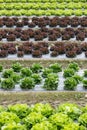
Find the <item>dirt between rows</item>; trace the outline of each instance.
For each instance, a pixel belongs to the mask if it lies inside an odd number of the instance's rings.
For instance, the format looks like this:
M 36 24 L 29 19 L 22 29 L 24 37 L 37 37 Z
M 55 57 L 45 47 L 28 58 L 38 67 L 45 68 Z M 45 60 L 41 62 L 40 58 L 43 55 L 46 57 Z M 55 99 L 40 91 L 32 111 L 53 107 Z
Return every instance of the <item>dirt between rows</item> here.
M 57 107 L 59 104 L 67 102 L 71 103 L 75 103 L 79 105 L 80 106 L 85 106 L 87 102 L 87 93 L 85 92 L 55 92 L 57 91 L 53 92 L 34 92 L 28 91 L 30 92 L 0 92 L 0 105 L 2 105 L 6 106 L 10 104 L 23 103 L 27 103 L 29 105 L 41 102 L 42 103 L 50 103 L 53 107 Z

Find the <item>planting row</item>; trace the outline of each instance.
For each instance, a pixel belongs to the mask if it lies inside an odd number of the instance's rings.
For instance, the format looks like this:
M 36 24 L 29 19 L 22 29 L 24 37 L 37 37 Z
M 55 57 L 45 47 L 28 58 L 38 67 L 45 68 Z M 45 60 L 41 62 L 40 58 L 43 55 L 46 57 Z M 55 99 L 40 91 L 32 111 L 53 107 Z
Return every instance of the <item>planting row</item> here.
M 32 9 L 39 10 L 40 9 L 44 10 L 53 9 L 87 9 L 87 2 L 83 3 L 84 2 L 73 3 L 75 2 L 67 2 L 69 3 L 64 2 L 60 3 L 56 2 L 50 3 L 52 2 L 47 2 L 43 4 L 42 2 L 38 3 L 32 3 L 28 2 L 30 3 L 0 3 L 0 10 L 5 10 L 3 9 L 10 10 L 14 10 L 12 9 L 18 10 L 23 9 L 27 10 Z
M 5 57 L 9 58 L 13 57 L 12 58 L 22 57 L 27 58 L 29 59 L 34 57 L 35 58 L 48 58 L 52 57 L 55 58 L 53 57 L 60 58 L 82 58 L 82 59 L 86 57 L 87 57 L 87 42 L 84 42 L 80 44 L 76 43 L 70 43 L 56 42 L 52 45 L 51 46 L 46 42 L 38 42 L 35 44 L 31 42 L 25 42 L 20 45 L 19 43 L 18 45 L 13 43 L 4 43 L 1 45 L 0 46 L 0 58 L 5 58 Z
M 30 10 L 25 9 L 17 10 L 15 9 L 11 10 L 3 9 L 1 10 L 0 11 L 0 16 L 53 16 L 51 15 L 56 16 L 73 16 L 71 15 L 79 16 L 83 16 L 81 15 L 87 16 L 87 9 L 74 9 L 76 10 L 70 9 L 64 9 L 66 10 L 62 9 L 56 9 L 58 10 L 50 9 L 45 9 L 47 10 L 42 9 L 38 10 L 34 9 L 28 9 Z
M 0 30 L 0 41 L 5 41 L 3 42 L 10 41 L 44 41 L 42 40 L 49 41 L 58 41 L 67 40 L 71 40 L 72 42 L 72 40 L 76 41 L 74 40 L 81 41 L 86 41 L 87 37 L 87 30 L 84 28 L 79 28 L 75 29 L 71 28 L 66 28 L 62 30 L 58 28 L 54 28 L 50 29 L 45 27 L 43 27 L 39 29 L 29 29 L 31 28 L 26 29 L 16 28 L 12 30 L 8 29 L 6 29 Z
M 87 1 L 85 0 L 0 0 L 0 3 L 20 3 L 20 2 L 24 4 L 25 3 L 29 3 L 27 2 L 32 3 L 38 3 L 43 2 L 44 3 L 49 2 L 53 3 L 54 2 L 62 3 L 63 2 L 73 2 L 78 3 L 79 2 L 83 2 L 83 3 Z
M 6 107 L 0 106 L 0 129 L 3 130 L 87 130 L 87 106 L 81 107 L 75 104 L 67 103 L 61 104 L 55 108 L 53 108 L 50 104 L 46 103 L 47 104 L 38 103 L 37 104 L 29 106 L 26 104 L 21 104 L 9 105 Z
M 67 17 L 61 17 L 61 18 L 56 16 L 56 17 L 51 18 L 47 17 L 41 17 L 43 18 L 35 17 L 31 18 L 31 19 L 27 17 L 23 17 L 21 20 L 17 17 L 11 17 L 13 18 L 8 17 L 4 17 L 0 18 L 0 27 L 5 27 L 3 28 L 7 27 L 11 28 L 14 27 L 12 28 L 19 27 L 21 28 L 26 27 L 33 28 L 37 27 L 35 28 L 40 27 L 69 27 L 67 26 L 72 27 L 81 27 L 79 26 L 83 27 L 87 27 L 87 17 L 71 17 L 73 18 Z
M 17 62 L 12 65 L 10 69 L 4 69 L 1 64 L 0 67 L 0 90 L 11 90 L 15 91 L 28 90 L 28 89 L 34 91 L 52 90 L 62 90 L 60 91 L 67 90 L 85 91 L 87 91 L 87 70 L 80 70 L 80 69 L 77 63 L 74 62 L 69 64 L 66 69 L 62 69 L 61 65 L 57 64 L 59 63 L 52 64 L 46 68 L 45 68 L 40 64 L 34 64 L 30 67 L 25 67 L 21 66 L 21 64 Z
M 42 2 L 44 3 L 49 2 L 53 2 L 51 3 L 56 2 L 60 2 L 58 3 L 67 2 L 76 2 L 74 3 L 82 2 L 86 2 L 86 0 L 0 0 L 0 3 L 21 3 L 19 2 L 24 3 L 28 2 L 31 3 L 37 3 Z

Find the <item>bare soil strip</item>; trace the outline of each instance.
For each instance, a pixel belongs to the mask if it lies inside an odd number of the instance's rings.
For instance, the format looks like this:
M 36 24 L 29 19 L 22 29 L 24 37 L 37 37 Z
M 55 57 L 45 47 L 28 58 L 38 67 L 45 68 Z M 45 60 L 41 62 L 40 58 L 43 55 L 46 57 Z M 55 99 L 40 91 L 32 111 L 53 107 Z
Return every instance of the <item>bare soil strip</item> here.
M 54 107 L 55 107 L 60 104 L 65 102 L 76 103 L 81 106 L 82 106 L 86 105 L 87 101 L 87 93 L 85 92 L 50 92 L 52 91 L 48 92 L 50 91 L 46 92 L 34 92 L 28 91 L 30 92 L 0 92 L 0 105 L 2 105 L 6 106 L 10 104 L 22 103 L 26 103 L 30 105 L 33 104 L 40 102 L 45 103 L 49 103 Z

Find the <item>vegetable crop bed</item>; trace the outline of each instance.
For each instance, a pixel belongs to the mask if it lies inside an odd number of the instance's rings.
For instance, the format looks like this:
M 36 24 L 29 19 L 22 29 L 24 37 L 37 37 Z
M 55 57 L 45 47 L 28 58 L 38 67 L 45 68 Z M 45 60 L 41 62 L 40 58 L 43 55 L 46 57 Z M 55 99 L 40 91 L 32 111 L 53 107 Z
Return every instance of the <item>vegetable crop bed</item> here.
M 36 30 L 30 29 L 25 29 L 23 30 L 19 28 L 14 28 L 16 29 L 10 30 L 6 29 L 0 30 L 1 38 L 0 36 L 0 41 L 8 42 L 11 41 L 9 42 L 16 41 L 18 42 L 23 41 L 63 41 L 61 40 L 65 41 L 63 40 L 67 41 L 65 40 L 76 41 L 87 41 L 87 30 L 84 28 L 78 28 L 75 30 L 72 28 L 66 28 L 62 30 L 61 30 L 58 28 L 51 28 L 53 29 L 46 28 L 34 29 Z
M 29 90 L 34 91 L 42 91 L 51 90 L 49 91 L 56 90 L 61 91 L 65 90 L 86 91 L 87 87 L 87 70 L 80 70 L 80 69 L 77 63 L 74 62 L 69 64 L 67 68 L 63 69 L 62 68 L 58 63 L 55 63 L 50 65 L 46 68 L 42 68 L 44 67 L 40 64 L 33 64 L 30 68 L 28 67 L 22 67 L 18 62 L 14 64 L 13 64 L 11 68 L 9 69 L 3 69 L 2 65 L 1 67 L 0 65 L 0 72 L 1 70 L 0 76 L 1 80 L 0 83 L 1 81 L 0 87 L 1 85 L 1 91 L 3 90 L 20 91 L 24 90 L 27 91 Z
M 62 28 L 67 27 L 75 27 L 73 28 L 80 27 L 87 27 L 87 18 L 86 16 L 80 17 L 75 16 L 71 17 L 64 16 L 62 17 L 55 16 L 53 17 L 46 16 L 42 17 L 35 17 L 37 16 L 32 17 L 22 16 L 24 17 L 20 17 L 14 16 L 16 17 L 12 16 L 14 17 L 0 17 L 0 27 L 6 28 L 4 27 L 10 28 L 14 28 L 18 27 L 23 28 L 29 28 L 27 27 L 32 28 L 49 27 L 47 28 L 51 27 L 49 28 L 58 27 Z
M 12 129 L 21 130 L 38 130 L 40 129 L 45 130 L 43 129 L 50 130 L 67 130 L 71 129 L 82 130 L 86 130 L 87 126 L 87 106 L 81 107 L 75 104 L 67 103 L 61 104 L 54 108 L 49 104 L 48 103 L 44 104 L 40 103 L 37 103 L 37 104 L 29 106 L 26 104 L 21 104 L 9 105 L 6 107 L 0 106 L 0 129 L 3 130 L 14 130 Z M 68 111 L 67 109 L 68 107 Z
M 18 42 L 23 41 L 44 41 L 42 40 L 47 41 L 60 41 L 64 40 L 77 41 L 87 41 L 87 30 L 83 28 L 78 28 L 75 30 L 72 28 L 68 28 L 61 30 L 58 28 L 49 29 L 47 28 L 42 28 L 34 30 L 32 29 L 25 29 L 23 30 L 16 28 L 13 30 L 7 30 L 9 29 L 5 30 L 7 29 L 0 30 L 1 38 L 0 36 L 0 41 L 8 42 L 11 41 L 11 42 L 14 41 L 20 41 Z
M 51 58 L 52 59 L 61 59 L 68 58 L 81 59 L 85 59 L 87 56 L 87 42 L 82 42 L 81 44 L 73 42 L 69 43 L 59 42 L 55 42 L 52 44 L 47 43 L 49 42 L 35 42 L 37 43 L 29 42 L 24 42 L 22 43 L 2 43 L 0 46 L 0 58 L 5 58 L 5 57 L 9 59 L 11 58 L 16 59 L 17 57 L 27 59 L 38 58 L 47 59 Z
M 30 0 L 31 1 L 23 0 L 25 1 L 15 0 L 16 1 L 12 0 L 1 0 L 0 3 L 0 16 L 6 15 L 7 16 L 22 16 L 20 15 L 29 16 L 34 16 L 32 15 L 40 16 L 44 15 L 45 16 L 52 16 L 50 15 L 61 16 L 63 15 L 68 16 L 74 15 L 78 16 L 87 15 L 87 2 L 86 0 L 82 1 L 77 0 L 73 1 L 69 0 L 70 1 L 64 0 L 66 1 L 62 0 L 64 1 L 58 0 L 55 1 L 51 0 L 53 1 L 45 0 L 47 1 L 42 0 L 38 1 L 39 0 L 32 0 L 34 1 Z
M 66 40 L 73 41 L 87 41 L 87 17 L 80 17 L 82 18 L 74 17 L 71 18 L 67 17 L 61 17 L 63 18 L 55 17 L 51 18 L 47 17 L 37 18 L 38 17 L 33 17 L 32 20 L 27 17 L 23 17 L 22 20 L 21 20 L 16 17 L 11 18 L 7 17 L 4 17 L 0 19 L 0 28 L 1 26 L 0 33 L 0 41 L 9 42 L 15 41 L 19 42 L 24 41 L 68 41 Z
M 0 20 L 0 28 L 1 26 L 0 33 L 0 43 L 2 43 L 4 44 L 0 46 L 0 58 L 4 58 L 7 57 L 8 59 L 11 58 L 15 59 L 18 57 L 22 57 L 26 59 L 39 58 L 44 58 L 48 59 L 50 58 L 54 58 L 54 57 L 59 59 L 70 58 L 83 59 L 87 57 L 87 51 L 86 47 L 87 41 L 87 17 L 77 17 L 73 16 L 75 17 L 39 17 L 31 17 L 33 18 L 25 17 L 21 18 L 21 19 L 17 17 L 1 17 Z M 51 43 L 52 44 L 53 43 L 54 45 L 47 45 Z M 35 45 L 32 43 L 36 43 Z M 20 44 L 24 43 L 23 44 L 23 45 Z

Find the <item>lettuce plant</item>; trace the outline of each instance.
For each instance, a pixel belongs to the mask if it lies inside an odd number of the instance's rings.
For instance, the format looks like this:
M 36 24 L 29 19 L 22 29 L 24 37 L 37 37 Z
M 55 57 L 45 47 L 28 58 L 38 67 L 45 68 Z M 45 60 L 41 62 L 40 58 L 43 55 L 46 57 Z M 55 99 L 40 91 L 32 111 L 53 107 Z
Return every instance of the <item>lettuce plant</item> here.
M 14 5 L 15 4 L 7 4 L 7 3 L 3 6 L 6 6 L 4 8 L 8 10 L 9 10 L 13 9 Z
M 57 109 L 58 112 L 61 112 L 67 115 L 74 120 L 77 120 L 79 116 L 80 116 L 82 112 L 79 107 L 75 104 L 66 103 L 64 104 L 59 105 L 59 107 Z
M 69 10 L 65 10 L 64 15 L 67 16 L 71 16 L 73 12 L 74 11 L 67 9 Z
M 45 4 L 39 8 L 46 10 L 48 8 L 46 4 Z
M 64 82 L 64 89 L 67 90 L 74 90 L 75 89 L 77 85 L 77 81 L 72 77 L 67 78 Z
M 1 130 L 27 130 L 25 125 L 21 125 L 20 123 L 16 124 L 17 123 L 10 123 L 1 127 Z
M 18 117 L 22 119 L 22 118 L 26 117 L 29 113 L 30 112 L 29 107 L 27 104 L 17 104 L 13 105 L 9 105 L 7 109 L 10 113 L 11 112 L 15 113 Z
M 2 74 L 3 78 L 8 78 L 12 76 L 14 72 L 13 71 L 12 69 L 7 69 L 5 70 L 4 70 Z
M 83 82 L 83 87 L 87 89 L 87 79 L 84 79 Z
M 21 68 L 22 68 L 21 64 L 17 62 L 18 63 L 14 63 L 12 66 L 13 71 L 14 69 L 14 72 L 20 72 Z
M 38 10 L 39 9 L 39 5 L 37 4 L 35 4 L 33 8 L 33 9 Z
M 33 78 L 28 77 L 24 78 L 21 82 L 20 87 L 23 89 L 31 89 L 35 87 L 35 83 Z
M 53 9 L 49 10 L 49 13 L 51 13 L 51 15 L 55 15 L 55 10 L 54 9 L 52 10 Z
M 53 70 L 54 73 L 57 73 L 62 71 L 62 70 L 61 66 L 57 63 L 53 63 L 55 64 L 52 64 L 48 67 Z
M 76 71 L 80 70 L 79 69 L 79 65 L 75 62 L 71 63 L 70 63 L 68 67 L 68 68 L 73 69 Z
M 73 3 L 74 4 L 73 2 L 70 2 L 67 4 L 69 10 L 70 9 L 74 9 Z
M 82 107 L 82 111 L 83 113 L 87 113 L 87 105 L 84 107 Z
M 81 125 L 85 126 L 87 129 L 87 113 L 82 114 L 79 118 L 78 121 L 80 124 Z
M 59 9 L 65 9 L 66 7 L 66 3 L 64 2 L 60 4 L 56 3 L 56 7 Z
M 65 2 L 71 2 L 71 0 L 65 0 Z
M 48 74 L 53 73 L 53 70 L 49 68 L 45 68 L 42 73 L 42 77 L 46 78 Z
M 1 81 L 1 88 L 4 89 L 11 89 L 15 88 L 15 84 L 13 80 L 14 79 L 8 78 Z
M 43 68 L 41 64 L 37 63 L 34 63 L 31 67 L 31 69 L 33 73 L 37 73 L 41 72 L 42 68 Z
M 65 127 L 61 130 L 85 130 L 87 129 L 83 126 L 79 126 L 79 124 L 75 123 L 71 123 L 63 126 Z
M 5 0 L 0 0 L 0 3 L 3 3 L 4 1 Z
M 12 16 L 12 10 L 6 11 L 8 10 L 4 10 L 3 13 L 5 13 L 5 16 Z
M 62 9 L 58 9 L 60 10 L 56 10 L 55 15 L 58 16 L 62 16 L 64 12 L 63 11 Z
M 29 68 L 23 68 L 22 67 L 21 72 L 22 77 L 27 77 L 31 76 L 32 72 Z
M 55 0 L 50 0 L 51 3 L 56 2 L 58 1 Z M 49 0 L 45 0 L 48 1 L 49 3 Z M 43 1 L 44 0 L 42 0 L 42 1 Z
M 54 77 L 58 82 L 59 80 L 59 78 L 57 74 L 55 73 L 51 73 L 47 75 L 47 78 L 52 77 Z
M 64 0 L 56 0 L 60 3 L 64 2 Z
M 76 75 L 73 76 L 73 77 L 77 82 L 77 84 L 82 83 L 80 82 L 84 79 L 83 78 L 82 76 L 76 74 Z
M 16 3 L 20 2 L 20 0 L 11 0 L 11 2 Z M 21 2 L 23 2 L 23 3 L 26 2 L 26 0 L 21 0 Z M 7 1 L 7 0 L 6 0 Z M 9 1 L 9 0 L 8 1 Z
M 87 15 L 87 11 L 87 7 L 85 7 L 86 9 L 84 11 L 83 9 L 83 14 L 86 15 Z
M 9 3 L 13 2 L 11 1 L 13 0 L 4 0 L 4 2 Z
M 6 7 L 3 7 L 6 5 L 0 2 L 0 10 L 2 10 Z
M 72 77 L 75 73 L 74 69 L 68 68 L 66 70 L 65 68 L 63 75 L 65 78 L 70 77 Z
M 44 122 L 38 123 L 31 128 L 31 130 L 57 130 L 57 127 L 55 125 L 51 125 L 53 124 L 47 121 L 42 121 Z
M 21 11 L 18 11 L 13 9 L 12 11 L 12 15 L 17 16 L 21 16 Z
M 79 2 L 79 0 L 73 0 L 73 2 Z
M 42 80 L 41 76 L 40 75 L 35 73 L 34 75 L 33 73 L 31 77 L 34 79 L 35 84 L 40 84 Z
M 86 11 L 85 9 L 87 9 L 87 4 L 83 3 L 82 5 L 84 9 L 83 14 L 85 10 Z M 87 13 L 86 12 L 86 14 L 87 14 Z
M 45 120 L 46 120 L 46 116 L 45 118 L 41 113 L 31 112 L 30 114 L 23 119 L 23 124 L 25 124 L 29 130 L 30 129 L 33 127 L 31 126 L 33 126 L 37 123 L 39 123 Z
M 51 13 L 47 11 L 45 11 L 45 15 L 47 16 L 51 16 Z
M 1 112 L 0 115 L 0 130 L 2 126 L 7 124 L 15 122 L 15 123 L 19 123 L 20 121 L 19 117 L 15 114 L 11 112 Z
M 38 103 L 36 104 L 31 106 L 30 110 L 33 112 L 41 113 L 43 116 L 48 117 L 51 115 L 52 115 L 53 111 L 53 109 L 50 104 L 46 103 L 47 104 Z
M 29 11 L 25 11 L 25 15 L 27 16 L 31 16 L 32 14 L 33 13 Z
M 13 73 L 13 75 L 11 77 L 15 83 L 18 83 L 20 81 L 21 77 L 21 76 L 16 73 Z
M 65 124 L 66 125 L 70 123 L 72 123 L 71 117 L 70 119 L 66 114 L 61 113 L 57 113 L 55 114 L 51 116 L 50 116 L 49 120 L 52 124 L 57 126 L 57 130 L 58 128 L 59 130 L 63 128 Z
M 74 10 L 74 15 L 78 16 L 82 16 L 83 14 L 82 10 L 78 9 L 79 10 Z
M 86 2 L 86 0 L 79 0 L 82 2 Z
M 43 11 L 42 10 L 38 10 L 38 12 L 35 10 L 33 10 L 32 13 L 32 15 L 40 16 L 43 15 Z
M 55 9 L 56 9 L 57 2 L 56 4 L 56 2 L 52 4 L 50 3 L 48 7 L 48 8 L 52 10 Z M 63 4 L 62 3 L 62 5 L 63 5 Z
M 80 2 L 76 3 L 73 4 L 74 9 L 82 9 L 82 3 Z
M 57 90 L 58 84 L 58 75 L 57 75 L 53 73 L 54 74 L 48 74 L 46 79 L 45 80 L 43 87 L 44 88 L 47 90 Z
M 23 5 L 23 9 L 26 9 L 27 10 L 32 8 L 32 2 L 31 4 L 29 3 L 28 3 Z

